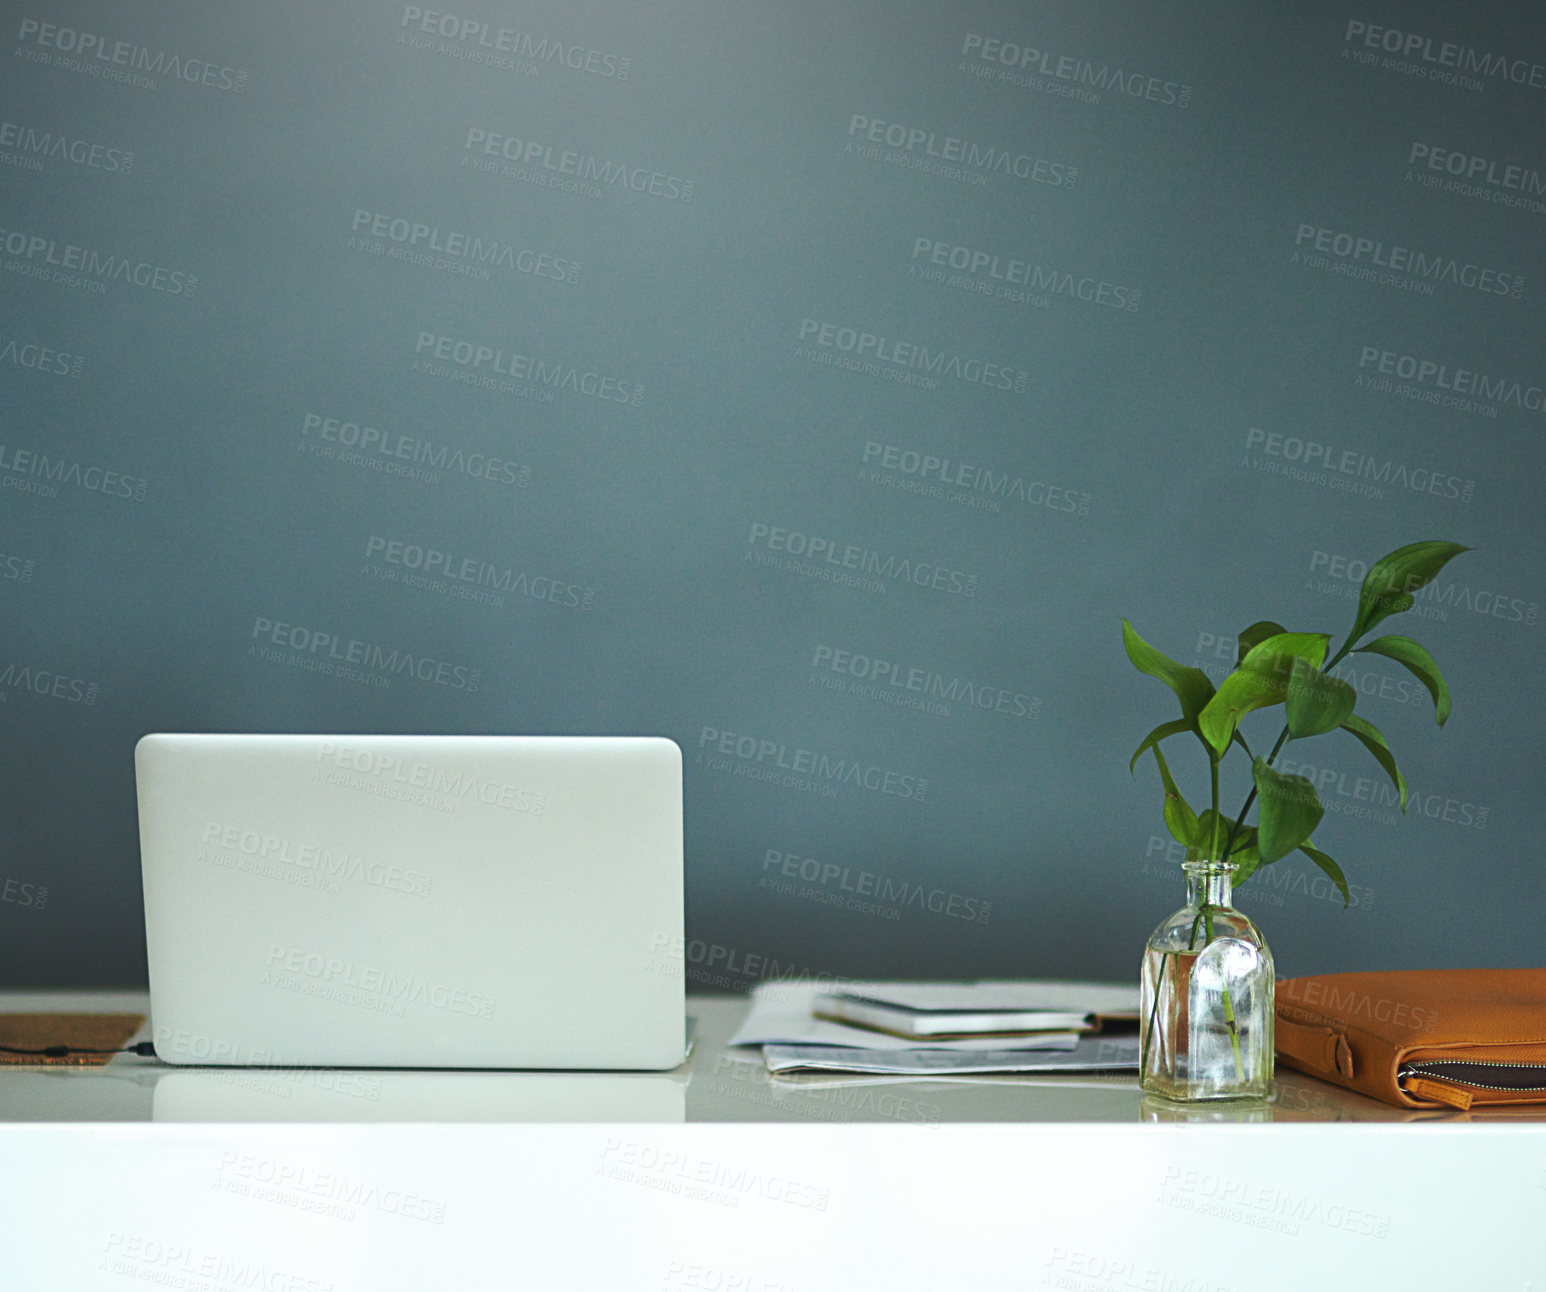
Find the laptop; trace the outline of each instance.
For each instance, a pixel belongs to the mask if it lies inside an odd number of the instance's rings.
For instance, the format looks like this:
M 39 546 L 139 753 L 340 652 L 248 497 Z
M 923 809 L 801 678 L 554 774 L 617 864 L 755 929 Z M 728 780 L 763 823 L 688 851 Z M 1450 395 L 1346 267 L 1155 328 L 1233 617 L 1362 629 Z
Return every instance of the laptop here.
M 173 1064 L 423 1068 L 666 1070 L 680 1065 L 686 1050 L 681 751 L 660 737 L 349 736 L 345 735 L 157 734 L 141 738 L 135 752 L 153 1035 L 157 1056 Z

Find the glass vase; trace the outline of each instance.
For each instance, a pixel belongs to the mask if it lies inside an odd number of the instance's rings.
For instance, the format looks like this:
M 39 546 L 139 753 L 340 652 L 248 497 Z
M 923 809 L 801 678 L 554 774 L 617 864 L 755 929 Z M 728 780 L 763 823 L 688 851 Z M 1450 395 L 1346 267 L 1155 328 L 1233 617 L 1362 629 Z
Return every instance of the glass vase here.
M 1271 1094 L 1274 1052 L 1274 965 L 1264 937 L 1249 918 L 1231 906 L 1234 863 L 1191 861 L 1183 864 L 1187 886 L 1187 904 L 1161 923 L 1148 940 L 1142 968 L 1141 1000 L 1140 1084 L 1146 1094 L 1178 1101 L 1266 1098 Z

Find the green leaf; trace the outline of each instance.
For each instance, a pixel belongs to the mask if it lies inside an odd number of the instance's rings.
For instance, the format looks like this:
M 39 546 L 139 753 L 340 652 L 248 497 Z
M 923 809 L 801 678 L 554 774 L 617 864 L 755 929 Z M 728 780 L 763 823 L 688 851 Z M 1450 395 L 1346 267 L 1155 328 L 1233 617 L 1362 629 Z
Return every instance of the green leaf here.
M 1330 877 L 1338 889 L 1344 900 L 1344 910 L 1350 906 L 1350 891 L 1345 877 L 1338 863 L 1328 855 L 1307 844 L 1302 844 L 1299 850 L 1311 858 L 1320 869 Z
M 1341 725 L 1343 729 L 1356 737 L 1371 753 L 1391 778 L 1398 791 L 1401 809 L 1405 813 L 1407 809 L 1408 791 L 1403 775 L 1399 770 L 1383 734 L 1372 724 L 1355 714 L 1348 716 Z
M 1214 846 L 1222 846 L 1233 824 L 1232 820 L 1218 813 L 1217 845 L 1213 841 L 1215 814 L 1210 807 L 1198 814 L 1196 832 L 1187 854 L 1186 860 L 1206 860 L 1211 859 Z
M 1130 761 L 1130 774 L 1135 770 L 1137 760 L 1143 752 L 1171 736 L 1194 730 L 1193 724 L 1182 718 L 1158 726 L 1151 731 L 1134 753 Z
M 1233 885 L 1237 886 L 1249 879 L 1262 864 L 1258 849 L 1258 830 L 1251 826 L 1243 826 L 1235 831 L 1236 822 L 1220 813 L 1218 819 L 1218 840 L 1221 848 L 1233 830 L 1236 836 L 1228 845 L 1227 860 L 1237 866 L 1232 878 Z M 1198 817 L 1197 842 L 1187 850 L 1186 860 L 1207 860 L 1210 855 L 1214 814 L 1211 809 L 1205 809 Z
M 1257 840 L 1257 831 L 1253 828 L 1247 828 L 1242 830 L 1234 843 L 1226 860 L 1235 863 L 1236 869 L 1232 877 L 1232 886 L 1237 887 L 1245 882 L 1261 867 L 1261 861 Z
M 1237 638 L 1237 665 L 1242 663 L 1249 651 L 1269 637 L 1286 633 L 1288 630 L 1273 621 L 1259 621 L 1242 631 Z
M 1298 739 L 1334 731 L 1353 712 L 1357 693 L 1347 682 L 1322 672 L 1302 658 L 1295 658 L 1285 696 L 1287 724 L 1291 738 Z
M 1241 661 L 1241 667 L 1279 678 L 1286 684 L 1294 659 L 1301 658 L 1318 668 L 1324 662 L 1330 639 L 1330 634 L 1283 632 L 1265 638 L 1252 648 Z
M 1240 720 L 1247 712 L 1282 702 L 1285 698 L 1295 659 L 1302 659 L 1317 668 L 1324 660 L 1329 640 L 1328 634 L 1280 633 L 1265 638 L 1249 650 L 1238 668 L 1225 679 L 1199 715 L 1199 732 L 1219 758 L 1226 752 Z
M 1361 653 L 1370 651 L 1401 663 L 1422 681 L 1434 700 L 1438 725 L 1443 726 L 1450 714 L 1451 702 L 1448 687 L 1436 663 L 1425 649 L 1413 639 L 1403 636 L 1392 635 L 1381 637 L 1356 650 Z
M 1198 723 L 1200 733 L 1218 758 L 1223 756 L 1235 735 L 1238 724 L 1247 712 L 1281 702 L 1285 689 L 1254 672 L 1238 669 L 1227 676 L 1199 716 Z
M 1257 827 L 1246 825 L 1240 827 L 1233 842 L 1229 847 L 1229 852 L 1225 860 L 1235 860 L 1244 848 L 1254 849 L 1257 841 Z M 1226 825 L 1233 826 L 1234 822 L 1227 818 L 1221 818 Z
M 1196 839 L 1199 824 L 1197 815 L 1187 803 L 1174 781 L 1157 742 L 1151 748 L 1160 771 L 1165 793 L 1163 814 L 1167 827 L 1175 840 L 1190 848 Z
M 1262 864 L 1270 864 L 1308 841 L 1325 812 L 1313 785 L 1307 778 L 1279 772 L 1268 765 L 1265 759 L 1258 757 L 1253 763 L 1253 775 L 1259 796 L 1257 845 Z
M 1449 561 L 1470 548 L 1453 542 L 1429 540 L 1405 546 L 1378 560 L 1368 571 L 1361 587 L 1357 616 L 1348 640 L 1356 641 L 1390 615 L 1410 609 L 1413 602 L 1412 594 L 1428 584 Z
M 1197 716 L 1214 694 L 1213 682 L 1200 669 L 1181 665 L 1148 644 L 1124 617 L 1122 621 L 1124 645 L 1129 659 L 1138 670 L 1162 681 L 1177 695 L 1189 729 L 1196 731 Z

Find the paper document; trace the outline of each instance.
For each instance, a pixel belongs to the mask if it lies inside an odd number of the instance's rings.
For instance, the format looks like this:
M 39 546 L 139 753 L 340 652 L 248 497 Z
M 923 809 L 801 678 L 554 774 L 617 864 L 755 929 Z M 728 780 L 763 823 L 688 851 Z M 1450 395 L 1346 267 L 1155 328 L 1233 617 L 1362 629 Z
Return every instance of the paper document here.
M 747 1014 L 728 1045 L 820 1045 L 877 1051 L 897 1051 L 917 1048 L 918 1041 L 813 1017 L 811 1008 L 818 990 L 814 985 L 773 982 L 754 988 Z M 1008 1039 L 1003 1037 L 977 1037 L 929 1042 L 931 1049 L 967 1051 L 1044 1050 L 1064 1050 L 1073 1048 L 1079 1040 L 1077 1032 L 1050 1032 Z
M 1057 1031 L 1093 1032 L 1099 1026 L 1095 1015 L 1082 1012 L 1039 1010 L 916 1010 L 843 993 L 816 993 L 812 1011 L 818 1017 L 906 1037 L 923 1046 L 938 1040 L 990 1035 L 1019 1037 L 1029 1033 Z
M 829 1071 L 918 1077 L 1000 1073 L 1028 1073 L 1045 1074 L 1105 1072 L 1136 1075 L 1139 1064 L 1139 1037 L 1093 1037 L 1082 1038 L 1073 1049 L 1050 1053 L 1019 1050 L 953 1051 L 933 1049 L 873 1050 L 819 1046 L 767 1045 L 763 1055 L 768 1072 Z
M 828 993 L 875 1001 L 916 1011 L 1046 1011 L 1136 1018 L 1139 1010 L 1139 984 L 1123 984 L 1028 980 L 980 980 L 967 982 L 848 982 L 826 989 Z

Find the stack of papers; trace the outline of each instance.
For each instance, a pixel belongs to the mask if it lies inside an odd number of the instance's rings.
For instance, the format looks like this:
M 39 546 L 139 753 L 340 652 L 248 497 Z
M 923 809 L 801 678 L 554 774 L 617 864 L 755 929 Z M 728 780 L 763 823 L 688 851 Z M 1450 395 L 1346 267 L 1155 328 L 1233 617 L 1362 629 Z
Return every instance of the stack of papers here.
M 971 983 L 845 983 L 839 992 L 799 983 L 770 982 L 755 988 L 748 1013 L 729 1044 L 733 1046 L 762 1046 L 768 1070 L 779 1073 L 809 1069 L 917 1076 L 1017 1072 L 1132 1072 L 1138 1065 L 1137 1036 L 1084 1034 L 1065 1025 L 1073 1021 L 1088 1030 L 1108 1021 L 1137 1020 L 1138 987 L 1064 982 L 988 981 Z M 903 1028 L 885 1030 L 838 1020 L 874 1009 L 888 1026 L 901 1020 Z M 1057 1031 L 1014 1031 L 1005 1025 L 1007 1015 L 1020 1025 L 1057 1021 Z
M 812 1010 L 820 1017 L 903 1036 L 918 1043 L 969 1036 L 1015 1036 L 1056 1031 L 1088 1032 L 1098 1030 L 1103 1019 L 1129 1016 L 1129 989 L 1087 984 L 984 981 L 969 983 L 859 983 L 816 995 Z
M 824 1071 L 917 1077 L 1017 1073 L 1055 1074 L 1101 1072 L 1136 1073 L 1139 1063 L 1139 1037 L 1133 1035 L 1112 1038 L 1088 1037 L 1060 1051 L 1000 1050 L 966 1052 L 928 1049 L 878 1051 L 822 1046 L 764 1046 L 764 1059 L 769 1072 Z

